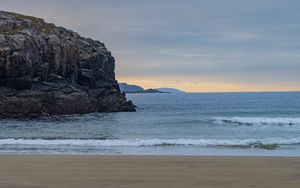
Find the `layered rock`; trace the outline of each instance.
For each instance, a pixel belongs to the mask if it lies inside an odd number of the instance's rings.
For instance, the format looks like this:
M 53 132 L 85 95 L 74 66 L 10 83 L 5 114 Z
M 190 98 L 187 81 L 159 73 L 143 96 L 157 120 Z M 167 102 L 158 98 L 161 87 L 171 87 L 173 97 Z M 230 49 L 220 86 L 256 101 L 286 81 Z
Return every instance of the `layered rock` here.
M 125 95 L 120 92 L 119 86 L 115 78 L 115 61 L 111 54 L 101 42 L 82 37 L 74 32 L 45 22 L 41 19 L 17 14 L 0 11 L 0 117 L 7 117 L 39 116 L 46 115 L 77 114 L 96 112 L 134 111 L 135 108 L 131 101 L 126 101 Z

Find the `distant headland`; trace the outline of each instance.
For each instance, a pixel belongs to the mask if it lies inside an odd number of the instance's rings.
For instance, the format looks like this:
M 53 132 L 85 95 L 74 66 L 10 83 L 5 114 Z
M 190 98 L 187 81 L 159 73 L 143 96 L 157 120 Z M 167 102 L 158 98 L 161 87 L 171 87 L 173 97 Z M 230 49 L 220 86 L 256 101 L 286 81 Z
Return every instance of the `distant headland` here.
M 128 93 L 184 93 L 186 92 L 178 89 L 172 88 L 154 88 L 144 89 L 143 87 L 136 85 L 129 84 L 125 83 L 121 83 L 119 84 L 121 92 Z

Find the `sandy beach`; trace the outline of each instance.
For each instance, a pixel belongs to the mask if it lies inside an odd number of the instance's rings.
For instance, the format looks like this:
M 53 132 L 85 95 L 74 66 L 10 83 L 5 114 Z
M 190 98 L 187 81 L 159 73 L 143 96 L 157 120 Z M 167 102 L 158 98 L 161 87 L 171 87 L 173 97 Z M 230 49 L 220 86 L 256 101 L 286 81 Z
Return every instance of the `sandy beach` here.
M 209 188 L 251 188 L 255 187 L 264 188 L 299 188 L 300 182 L 300 157 L 197 157 L 175 156 L 0 156 L 0 188 L 7 188 L 84 188 L 159 188 L 202 188 L 200 187 Z

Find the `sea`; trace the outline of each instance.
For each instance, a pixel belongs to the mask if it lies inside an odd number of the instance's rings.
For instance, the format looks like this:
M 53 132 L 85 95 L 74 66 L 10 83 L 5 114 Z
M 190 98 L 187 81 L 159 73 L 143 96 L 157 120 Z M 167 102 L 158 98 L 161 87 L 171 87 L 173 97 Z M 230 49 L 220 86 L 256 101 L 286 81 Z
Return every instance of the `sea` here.
M 137 112 L 103 113 L 97 113 L 85 115 L 80 115 L 45 117 L 37 119 L 25 119 L 21 120 L 11 119 L 0 120 L 0 154 L 18 154 L 89 155 L 155 155 L 234 156 L 300 156 L 300 92 L 264 92 L 260 93 L 159 93 L 127 94 L 127 98 L 133 101 L 137 108 Z

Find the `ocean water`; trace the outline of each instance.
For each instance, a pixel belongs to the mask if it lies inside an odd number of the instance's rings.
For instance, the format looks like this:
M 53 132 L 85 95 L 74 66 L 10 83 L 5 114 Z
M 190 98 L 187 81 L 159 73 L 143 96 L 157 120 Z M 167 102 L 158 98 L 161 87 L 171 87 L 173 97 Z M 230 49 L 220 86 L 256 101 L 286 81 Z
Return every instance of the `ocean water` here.
M 251 156 L 300 156 L 300 92 L 273 92 L 271 93 L 199 93 L 177 94 L 128 94 L 127 98 L 133 100 L 138 107 L 137 112 L 109 113 L 98 113 L 86 115 L 58 116 L 50 118 L 42 118 L 34 120 L 0 120 L 0 154 L 63 154 L 116 155 L 120 154 L 125 155 L 210 155 Z

